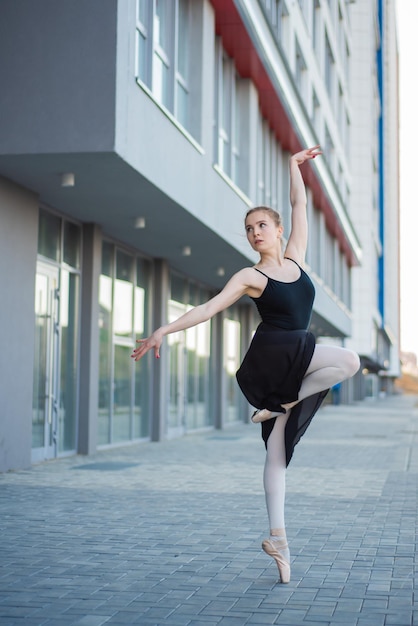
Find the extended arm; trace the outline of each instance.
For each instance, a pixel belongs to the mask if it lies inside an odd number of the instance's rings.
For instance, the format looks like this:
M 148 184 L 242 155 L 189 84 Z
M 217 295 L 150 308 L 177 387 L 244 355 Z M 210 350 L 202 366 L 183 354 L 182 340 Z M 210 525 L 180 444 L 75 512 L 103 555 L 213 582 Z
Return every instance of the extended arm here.
M 290 200 L 292 208 L 291 225 L 291 230 L 286 249 L 285 255 L 291 258 L 300 264 L 303 264 L 305 257 L 308 238 L 307 209 L 307 200 L 305 186 L 300 170 L 300 166 L 306 161 L 314 158 L 322 153 L 318 150 L 319 145 L 295 154 L 290 158 L 289 166 L 290 174 Z
M 208 320 L 218 313 L 231 305 L 247 292 L 249 285 L 248 279 L 250 275 L 248 267 L 238 272 L 230 279 L 221 292 L 205 303 L 195 307 L 171 323 L 163 326 L 154 331 L 151 336 L 145 339 L 136 340 L 139 345 L 133 352 L 131 356 L 136 361 L 146 354 L 149 350 L 154 349 L 155 358 L 160 358 L 159 350 L 163 339 L 165 335 L 180 331 L 192 327 Z

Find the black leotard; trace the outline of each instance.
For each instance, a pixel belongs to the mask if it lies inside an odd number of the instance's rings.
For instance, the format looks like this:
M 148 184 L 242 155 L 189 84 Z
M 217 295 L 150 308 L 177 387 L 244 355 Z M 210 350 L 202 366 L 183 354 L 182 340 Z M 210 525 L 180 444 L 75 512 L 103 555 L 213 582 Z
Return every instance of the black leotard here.
M 304 270 L 300 267 L 300 277 L 295 281 L 288 283 L 275 280 L 267 276 L 267 285 L 259 298 L 252 298 L 258 308 L 262 321 L 257 328 L 248 350 L 236 375 L 239 386 L 249 403 L 258 409 L 265 408 L 277 413 L 284 413 L 283 405 L 297 400 L 302 381 L 313 355 L 315 347 L 315 337 L 308 329 L 311 317 L 315 291 L 311 280 Z M 328 391 L 326 390 L 301 401 L 291 410 L 285 429 L 286 459 L 288 464 L 293 454 L 294 447 L 305 431 Z M 275 422 L 275 417 L 262 423 L 262 435 L 266 445 Z
M 288 259 L 297 264 L 300 270 L 300 275 L 298 279 L 292 282 L 283 282 L 271 278 L 256 268 L 255 270 L 266 276 L 268 282 L 261 296 L 257 298 L 252 298 L 256 305 L 263 322 L 274 325 L 284 330 L 298 330 L 302 329 L 307 330 L 310 323 L 315 293 L 314 285 L 306 273 L 293 259 Z

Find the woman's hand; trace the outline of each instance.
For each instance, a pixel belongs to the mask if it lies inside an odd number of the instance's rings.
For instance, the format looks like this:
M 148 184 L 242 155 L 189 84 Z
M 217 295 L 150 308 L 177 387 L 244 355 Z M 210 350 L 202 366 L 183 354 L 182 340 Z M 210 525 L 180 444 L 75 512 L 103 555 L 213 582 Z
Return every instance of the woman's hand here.
M 295 162 L 298 165 L 304 164 L 303 163 L 308 160 L 313 159 L 317 156 L 322 154 L 322 150 L 319 150 L 320 146 L 318 145 L 311 148 L 303 150 L 291 156 L 291 160 Z
M 145 355 L 149 350 L 154 349 L 154 353 L 156 358 L 160 358 L 159 350 L 162 343 L 163 335 L 160 330 L 156 330 L 150 337 L 144 339 L 140 339 L 135 342 L 140 344 L 133 352 L 131 356 L 136 362 Z

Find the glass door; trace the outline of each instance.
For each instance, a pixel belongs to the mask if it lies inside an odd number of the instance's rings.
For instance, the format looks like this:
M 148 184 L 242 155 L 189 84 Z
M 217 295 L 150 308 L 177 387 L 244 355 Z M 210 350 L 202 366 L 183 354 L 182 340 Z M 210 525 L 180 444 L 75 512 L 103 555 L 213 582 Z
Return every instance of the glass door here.
M 35 287 L 35 342 L 32 421 L 32 461 L 36 462 L 56 456 L 57 452 L 58 383 L 59 309 L 59 272 L 58 268 L 42 263 L 38 263 L 37 268 Z

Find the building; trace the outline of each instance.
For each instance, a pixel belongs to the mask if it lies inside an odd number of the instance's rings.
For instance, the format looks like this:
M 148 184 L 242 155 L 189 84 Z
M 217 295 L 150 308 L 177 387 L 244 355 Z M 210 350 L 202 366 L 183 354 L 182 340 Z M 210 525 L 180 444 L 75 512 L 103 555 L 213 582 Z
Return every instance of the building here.
M 42 460 L 150 438 L 155 441 L 201 428 L 221 428 L 237 420 L 248 420 L 250 410 L 236 387 L 235 372 L 258 320 L 253 303 L 244 299 L 206 324 L 168 337 L 160 361 L 150 356 L 136 364 L 129 358 L 136 339 L 216 293 L 236 270 L 255 261 L 242 228 L 247 208 L 264 203 L 280 210 L 289 225 L 288 155 L 302 147 L 321 143 L 325 155 L 305 168 L 310 226 L 308 268 L 317 292 L 312 328 L 319 338 L 354 346 L 363 356 L 365 372 L 343 386 L 345 402 L 378 392 L 379 385 L 365 382 L 380 379 L 380 357 L 391 358 L 385 381 L 396 375 L 398 336 L 396 311 L 387 303 L 398 288 L 398 274 L 384 264 L 386 248 L 396 254 L 396 240 L 384 228 L 398 216 L 396 185 L 384 182 L 397 175 L 396 144 L 396 38 L 388 20 L 378 21 L 393 2 L 326 0 L 74 0 L 70 4 L 49 0 L 2 0 L 0 7 L 0 172 L 1 346 L 0 470 L 26 467 Z M 373 215 L 373 246 L 365 245 L 359 218 Z M 365 307 L 357 292 L 366 275 L 370 300 Z M 369 51 L 363 68 L 355 51 L 359 43 Z M 364 327 L 375 328 L 374 340 L 363 342 Z M 378 290 L 379 277 L 389 281 L 382 296 Z M 362 107 L 368 109 L 368 123 L 360 126 Z M 357 84 L 356 73 L 371 84 Z M 368 28 L 356 30 L 364 17 Z M 367 169 L 372 175 L 355 179 Z
M 351 17 L 353 40 L 351 55 L 351 100 L 354 104 L 351 119 L 351 163 L 352 187 L 350 214 L 357 231 L 363 254 L 363 262 L 353 272 L 352 308 L 353 312 L 352 333 L 346 344 L 362 356 L 363 374 L 355 391 L 355 398 L 374 397 L 379 394 L 392 392 L 395 379 L 400 375 L 399 252 L 399 214 L 398 49 L 397 45 L 395 3 L 387 0 L 376 2 L 356 2 Z

